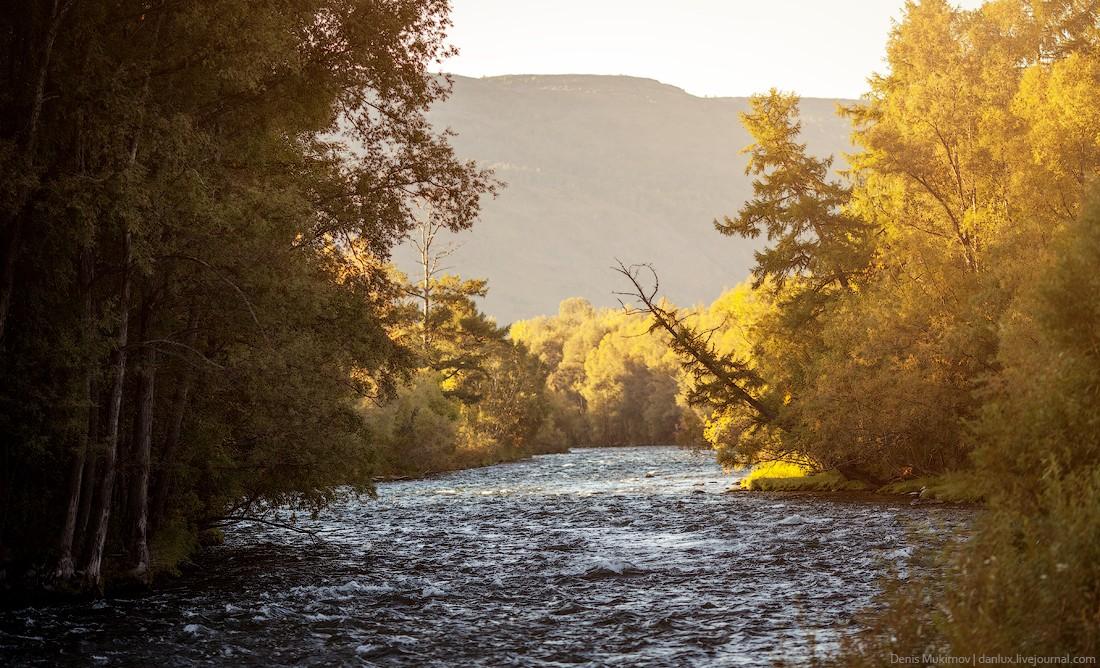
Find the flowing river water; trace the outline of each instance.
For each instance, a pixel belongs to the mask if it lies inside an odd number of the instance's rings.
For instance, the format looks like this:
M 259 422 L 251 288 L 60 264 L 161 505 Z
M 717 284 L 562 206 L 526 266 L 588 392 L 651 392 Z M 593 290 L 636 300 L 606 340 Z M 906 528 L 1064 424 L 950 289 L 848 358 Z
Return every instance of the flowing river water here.
M 723 473 L 710 455 L 668 447 L 585 449 L 427 479 L 380 484 L 377 499 L 347 500 L 298 525 L 315 531 L 322 541 L 283 529 L 258 525 L 237 527 L 222 546 L 208 550 L 185 577 L 149 595 L 0 611 L 0 664 L 182 666 L 202 665 L 563 666 L 768 666 L 781 657 L 797 665 L 814 653 L 827 653 L 876 595 L 882 576 L 893 568 L 904 574 L 914 549 L 940 540 L 968 524 L 972 510 L 947 506 L 915 506 L 900 500 L 725 492 L 737 478 Z

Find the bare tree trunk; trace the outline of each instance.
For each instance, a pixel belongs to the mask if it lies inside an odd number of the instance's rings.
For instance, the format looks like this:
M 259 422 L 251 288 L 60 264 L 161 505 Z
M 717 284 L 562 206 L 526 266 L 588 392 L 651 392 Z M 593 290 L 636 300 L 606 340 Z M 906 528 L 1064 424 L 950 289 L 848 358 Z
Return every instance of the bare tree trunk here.
M 155 375 L 156 353 L 152 347 L 145 346 L 142 353 L 139 369 L 139 406 L 137 438 L 133 446 L 135 455 L 135 474 L 133 482 L 132 495 L 134 524 L 133 541 L 134 566 L 130 574 L 142 582 L 148 583 L 149 579 L 150 555 L 148 543 L 149 507 L 149 488 L 154 410 Z
M 73 557 L 74 563 L 84 563 L 90 551 L 90 537 L 88 531 L 88 527 L 95 499 L 96 483 L 99 469 L 100 457 L 98 452 L 92 451 L 86 459 L 82 477 L 83 481 L 80 505 L 74 538 L 74 544 Z M 94 440 L 96 432 L 90 429 Z
M 421 301 L 421 342 L 425 363 L 429 365 L 433 364 L 432 355 L 433 334 L 431 318 L 432 314 L 433 288 L 432 282 L 438 274 L 446 270 L 440 263 L 458 248 L 452 244 L 446 244 L 440 249 L 434 248 L 437 235 L 444 229 L 444 225 L 433 220 L 430 215 L 419 225 L 418 236 L 412 239 L 419 256 L 421 273 L 420 285 L 415 288 L 409 287 L 408 294 Z
M 703 372 L 711 374 L 729 395 L 732 402 L 750 407 L 762 422 L 774 422 L 777 416 L 774 410 L 751 394 L 748 388 L 751 384 L 763 383 L 754 370 L 743 362 L 731 356 L 721 354 L 705 335 L 694 330 L 674 308 L 670 310 L 661 305 L 658 295 L 659 283 L 656 271 L 648 264 L 626 266 L 620 262 L 616 271 L 626 277 L 634 288 L 633 292 L 616 294 L 633 298 L 640 304 L 640 309 L 626 308 L 628 314 L 644 313 L 652 317 L 651 332 L 662 329 L 667 332 L 672 350 L 687 359 L 698 384 Z M 645 268 L 653 275 L 653 288 L 643 287 L 638 273 Z
M 131 286 L 131 271 L 133 232 L 127 226 L 124 243 L 123 278 L 120 293 L 120 309 L 121 321 L 118 336 L 112 392 L 109 404 L 106 441 L 101 465 L 103 469 L 96 510 L 92 514 L 95 529 L 87 558 L 84 579 L 87 587 L 102 590 L 102 564 L 112 504 L 117 465 L 120 414 L 125 380 L 128 337 L 128 324 Z M 132 168 L 136 164 L 140 133 L 143 123 L 144 111 L 148 95 L 151 71 L 147 69 L 144 76 L 138 119 L 134 126 L 129 148 L 128 167 Z M 156 53 L 165 14 L 163 1 L 158 8 L 157 19 L 152 42 L 151 52 Z
M 423 311 L 420 324 L 420 341 L 426 358 L 430 358 L 431 352 L 431 273 L 433 269 L 431 255 L 431 242 L 436 236 L 436 232 L 430 228 L 430 223 L 425 223 L 425 227 L 422 231 L 422 241 L 420 247 L 420 265 L 423 272 L 423 283 L 420 287 L 421 291 L 420 295 L 423 300 Z
M 73 456 L 70 473 L 69 498 L 61 538 L 59 542 L 59 557 L 55 576 L 60 579 L 69 580 L 74 576 L 73 547 L 79 512 L 89 441 L 93 437 L 92 426 L 97 420 L 93 419 L 96 409 L 92 402 L 92 364 L 87 360 L 84 381 L 84 394 L 86 415 L 84 432 Z M 92 293 L 92 281 L 94 268 L 91 249 L 87 246 L 81 251 L 81 282 L 84 293 L 83 336 L 86 349 L 90 345 L 94 327 Z
M 185 370 L 174 395 L 171 415 L 161 457 L 161 465 L 153 495 L 151 519 L 154 527 L 159 527 L 164 520 L 168 496 L 175 477 L 176 455 L 181 439 L 182 426 L 190 395 L 190 390 L 193 376 L 189 370 Z
M 102 461 L 102 473 L 98 493 L 98 506 L 92 513 L 94 531 L 84 572 L 85 583 L 89 588 L 102 589 L 102 563 L 111 510 L 115 479 L 117 472 L 116 462 L 118 450 L 120 416 L 127 362 L 128 329 L 131 276 L 130 266 L 132 251 L 132 233 L 128 230 L 125 235 L 123 258 L 123 273 L 119 302 L 120 320 L 113 367 L 111 395 L 108 406 L 107 433 Z
M 59 557 L 55 572 L 55 578 L 66 581 L 73 577 L 75 570 L 73 559 L 73 544 L 77 522 L 85 466 L 87 443 L 86 433 L 73 456 L 70 468 L 70 475 L 69 496 L 61 538 L 59 542 Z
M 150 523 L 154 530 L 162 526 L 165 516 L 167 499 L 174 481 L 176 472 L 176 456 L 181 440 L 183 423 L 189 402 L 192 383 L 194 379 L 194 369 L 189 365 L 185 365 L 182 369 L 174 391 L 167 427 L 157 467 L 151 510 Z M 196 349 L 199 330 L 199 316 L 193 304 L 189 311 L 186 339 L 187 348 Z
M 63 3 L 58 0 L 53 0 L 50 21 L 44 38 L 41 57 L 35 76 L 34 86 L 23 143 L 25 152 L 29 155 L 34 150 L 37 140 L 42 108 L 45 100 L 45 92 L 52 52 L 62 21 L 76 0 L 68 0 Z
M 88 551 L 88 535 L 87 528 L 93 505 L 100 455 L 97 448 L 100 442 L 100 435 L 99 426 L 101 410 L 99 403 L 100 391 L 94 380 L 91 389 L 91 398 L 88 430 L 89 448 L 88 455 L 85 459 L 82 477 L 83 481 L 79 509 L 74 538 L 74 562 L 82 562 Z

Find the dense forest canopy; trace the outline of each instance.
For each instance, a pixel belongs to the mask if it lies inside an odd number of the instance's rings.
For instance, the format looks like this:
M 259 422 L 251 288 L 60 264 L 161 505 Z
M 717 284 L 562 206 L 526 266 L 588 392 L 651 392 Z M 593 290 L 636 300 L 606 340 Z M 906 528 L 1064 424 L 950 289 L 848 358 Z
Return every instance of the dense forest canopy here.
M 102 584 L 104 554 L 124 552 L 113 566 L 146 580 L 160 561 L 169 568 L 191 548 L 200 527 L 277 503 L 316 507 L 331 499 L 338 484 L 368 485 L 369 443 L 357 406 L 362 397 L 385 400 L 416 366 L 414 353 L 391 334 L 403 293 L 386 266 L 390 249 L 416 225 L 418 212 L 430 208 L 436 221 L 454 231 L 469 226 L 492 183 L 484 171 L 456 159 L 445 137 L 433 131 L 423 117 L 430 104 L 446 96 L 449 84 L 428 71 L 446 55 L 447 2 L 436 0 L 402 0 L 172 3 L 48 1 L 6 5 L 0 18 L 0 107 L 2 270 L 0 277 L 0 419 L 3 441 L 0 559 L 6 562 L 56 555 L 62 581 L 79 571 L 88 588 Z
M 1006 330 L 1033 315 L 1017 301 L 1051 256 L 1053 240 L 1077 219 L 1100 162 L 1096 110 L 1097 83 L 1095 11 L 1066 2 L 993 2 L 974 12 L 954 9 L 944 1 L 910 2 L 888 45 L 890 72 L 873 77 L 865 101 L 840 110 L 852 120 L 857 149 L 843 174 L 831 174 L 832 158 L 813 158 L 799 140 L 798 97 L 776 91 L 755 97 L 743 120 L 755 140 L 747 149 L 747 172 L 755 176 L 754 195 L 736 214 L 715 223 L 722 234 L 765 238 L 752 277 L 757 312 L 734 320 L 752 344 L 742 355 L 744 397 L 717 407 L 710 419 L 735 426 L 717 445 L 732 464 L 790 457 L 880 480 L 908 473 L 938 473 L 964 466 L 975 443 L 970 428 L 1006 366 L 998 357 Z M 705 367 L 712 331 L 692 342 L 691 312 L 645 305 L 658 324 L 688 325 L 670 341 L 690 367 Z M 700 379 L 715 395 L 731 387 L 706 367 Z M 634 267 L 625 272 L 639 280 L 635 296 L 648 297 L 645 273 Z
M 1100 419 L 1100 312 L 1096 303 L 1100 218 L 1100 9 L 1093 3 L 1064 0 L 995 0 L 968 12 L 941 0 L 909 1 L 887 44 L 888 70 L 870 79 L 870 90 L 861 102 L 841 110 L 853 123 L 855 150 L 843 175 L 829 174 L 833 159 L 813 157 L 799 140 L 798 97 L 775 91 L 755 97 L 743 120 L 754 139 L 746 151 L 755 194 L 736 214 L 715 223 L 720 233 L 767 239 L 753 272 L 753 310 L 732 324 L 746 332 L 747 346 L 731 353 L 714 344 L 717 333 L 692 322 L 695 313 L 660 303 L 646 266 L 622 267 L 640 309 L 693 374 L 695 398 L 707 409 L 704 431 L 725 462 L 740 465 L 779 460 L 876 484 L 946 474 L 957 476 L 991 503 L 975 537 L 953 554 L 945 595 L 937 601 L 926 582 L 902 588 L 872 635 L 851 645 L 844 663 L 878 665 L 889 652 L 919 656 L 931 649 L 971 654 L 1093 655 L 1100 647 L 1100 532 L 1095 517 L 1100 469 L 1096 441 Z

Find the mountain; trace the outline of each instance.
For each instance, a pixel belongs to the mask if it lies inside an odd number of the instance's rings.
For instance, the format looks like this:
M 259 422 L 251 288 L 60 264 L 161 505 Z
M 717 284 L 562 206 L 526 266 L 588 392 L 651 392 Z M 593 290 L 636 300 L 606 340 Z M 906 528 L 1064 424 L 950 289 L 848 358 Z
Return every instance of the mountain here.
M 655 80 L 620 76 L 568 75 L 540 76 L 513 75 L 476 79 L 456 76 L 452 98 L 432 109 L 429 119 L 438 128 L 450 127 L 459 134 L 452 141 L 459 156 L 492 168 L 507 185 L 495 200 L 485 200 L 481 220 L 455 240 L 461 245 L 448 261 L 454 273 L 489 279 L 489 293 L 482 308 L 503 323 L 555 311 L 560 299 L 582 295 L 598 305 L 616 305 L 613 291 L 625 289 L 622 278 L 609 269 L 616 260 L 653 263 L 660 274 L 662 293 L 681 305 L 707 302 L 748 275 L 755 242 L 721 236 L 712 226 L 713 218 L 734 213 L 751 193 L 751 181 L 744 173 L 746 157 L 738 153 L 750 140 L 737 115 L 748 107 L 747 98 L 701 98 Z M 816 156 L 850 151 L 848 123 L 834 114 L 838 100 L 808 99 L 802 100 L 803 137 Z M 417 267 L 411 249 L 406 245 L 395 252 L 395 262 L 406 272 Z

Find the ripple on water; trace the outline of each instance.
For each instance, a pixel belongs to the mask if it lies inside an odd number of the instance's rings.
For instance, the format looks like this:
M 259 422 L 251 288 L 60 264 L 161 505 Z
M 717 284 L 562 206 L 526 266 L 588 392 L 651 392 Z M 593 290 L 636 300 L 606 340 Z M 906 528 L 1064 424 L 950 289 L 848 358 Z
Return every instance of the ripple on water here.
M 811 647 L 827 649 L 876 592 L 876 580 L 888 567 L 905 568 L 916 544 L 937 540 L 969 522 L 969 510 L 944 507 L 911 507 L 904 503 L 847 502 L 810 497 L 720 493 L 733 481 L 709 457 L 673 448 L 582 449 L 516 463 L 379 486 L 379 499 L 348 500 L 301 524 L 324 538 L 319 546 L 295 533 L 268 526 L 244 526 L 201 559 L 198 570 L 171 587 L 143 598 L 0 612 L 0 655 L 20 664 L 212 665 L 383 665 L 406 666 L 485 665 L 768 665 L 774 657 L 804 657 Z

